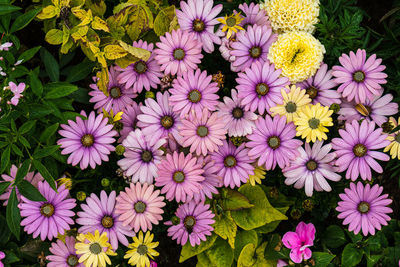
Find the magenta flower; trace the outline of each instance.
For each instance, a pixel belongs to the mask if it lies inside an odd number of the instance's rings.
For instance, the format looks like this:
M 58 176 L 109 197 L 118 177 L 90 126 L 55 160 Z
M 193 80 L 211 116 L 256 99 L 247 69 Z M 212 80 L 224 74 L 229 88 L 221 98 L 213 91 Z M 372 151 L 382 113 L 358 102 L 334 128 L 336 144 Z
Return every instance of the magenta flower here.
M 315 105 L 315 104 L 320 103 L 321 105 L 328 106 L 332 105 L 333 103 L 340 104 L 341 102 L 341 94 L 339 94 L 335 88 L 339 84 L 332 78 L 332 70 L 328 70 L 328 65 L 323 63 L 322 63 L 315 75 L 302 82 L 296 84 L 296 86 L 306 90 L 306 92 L 312 101 L 311 103 Z
M 161 70 L 165 72 L 166 75 L 170 74 L 173 75 L 181 75 L 190 70 L 195 70 L 203 57 L 201 53 L 202 49 L 202 45 L 201 41 L 197 40 L 195 34 L 179 29 L 178 30 L 174 30 L 170 33 L 166 31 L 165 36 L 160 37 L 161 42 L 156 43 L 158 49 L 154 50 L 156 60 L 161 66 Z
M 127 106 L 123 111 L 122 117 L 120 121 L 122 124 L 122 129 L 120 132 L 120 137 L 118 140 L 119 143 L 123 143 L 121 142 L 128 136 L 130 132 L 135 130 L 138 121 L 137 116 L 142 113 L 141 112 L 140 108 L 141 104 L 140 102 L 139 105 L 135 102 L 133 102 L 132 105 Z
M 79 267 L 84 267 L 84 264 L 78 262 L 79 258 L 75 252 L 76 251 L 74 246 L 76 241 L 74 237 L 70 236 L 65 236 L 65 243 L 61 240 L 57 238 L 57 241 L 52 243 L 49 249 L 52 254 L 46 257 L 47 260 L 50 261 L 47 265 L 47 267 L 72 267 L 70 266 Z
M 258 159 L 258 165 L 260 166 L 264 165 L 267 170 L 275 169 L 277 163 L 281 169 L 289 165 L 290 161 L 297 157 L 299 154 L 298 147 L 302 146 L 302 141 L 294 139 L 296 132 L 294 124 L 291 122 L 286 125 L 286 117 L 277 115 L 273 119 L 268 115 L 264 118 L 260 117 L 256 122 L 256 128 L 253 133 L 247 136 L 250 141 L 245 144 L 250 149 L 248 153 L 249 157 L 253 159 Z
M 393 100 L 393 96 L 391 94 L 387 94 L 381 97 L 376 97 L 372 100 L 367 99 L 363 104 L 359 104 L 353 101 L 350 102 L 344 101 L 341 105 L 340 109 L 338 113 L 340 115 L 337 119 L 349 122 L 353 120 L 358 120 L 365 119 L 369 121 L 373 121 L 379 126 L 380 126 L 389 119 L 386 117 L 398 113 L 398 104 L 394 102 L 390 102 Z
M 278 259 L 277 263 L 277 267 L 281 267 L 288 266 L 288 263 L 285 261 L 281 259 Z
M 125 171 L 125 175 L 132 176 L 132 182 L 136 183 L 136 182 L 153 184 L 153 179 L 157 174 L 157 166 L 160 162 L 163 154 L 163 151 L 159 149 L 166 141 L 163 139 L 158 140 L 154 145 L 150 145 L 148 141 L 143 134 L 141 130 L 137 129 L 131 132 L 128 135 L 121 144 L 125 147 L 124 158 L 118 161 L 117 164 Z
M 286 248 L 291 249 L 290 256 L 291 260 L 295 263 L 300 263 L 304 260 L 311 258 L 312 253 L 309 247 L 313 246 L 313 242 L 315 238 L 315 233 L 316 231 L 314 226 L 312 223 L 306 224 L 304 222 L 300 222 L 297 226 L 295 232 L 288 232 L 283 236 L 282 241 Z
M 204 172 L 202 175 L 205 179 L 200 182 L 201 188 L 199 193 L 194 195 L 194 201 L 198 203 L 199 202 L 203 202 L 208 198 L 212 200 L 213 194 L 219 194 L 217 188 L 222 186 L 222 181 L 221 177 L 217 175 L 218 169 L 212 160 L 210 155 L 205 157 L 201 156 L 197 158 L 197 163 L 201 165 Z
M 180 27 L 181 29 L 189 32 L 190 33 L 194 33 L 195 38 L 199 40 L 203 45 L 203 50 L 208 53 L 212 53 L 214 50 L 214 43 L 219 45 L 221 42 L 220 38 L 214 33 L 214 27 L 218 22 L 215 17 L 220 13 L 222 9 L 222 5 L 220 4 L 213 7 L 214 2 L 211 0 L 187 0 L 187 2 L 181 1 L 180 4 L 182 11 L 176 9 L 176 13 Z
M 266 13 L 265 10 L 261 9 L 260 8 L 259 4 L 254 4 L 253 2 L 248 5 L 247 3 L 241 4 L 240 3 L 239 8 L 243 13 L 244 18 L 239 25 L 246 28 L 248 26 L 258 25 L 259 26 L 268 26 L 270 29 L 270 22 Z
M 150 267 L 157 267 L 158 266 L 156 262 L 152 260 L 150 260 Z
M 100 113 L 97 117 L 93 111 L 87 116 L 83 110 L 80 114 L 88 119 L 82 121 L 82 117 L 76 116 L 76 122 L 68 119 L 68 125 L 64 124 L 60 124 L 63 130 L 59 130 L 59 134 L 64 137 L 56 142 L 63 148 L 60 154 L 71 154 L 68 158 L 67 163 L 74 166 L 80 163 L 80 169 L 86 169 L 89 164 L 91 168 L 94 169 L 96 165 L 101 165 L 101 161 L 108 161 L 108 154 L 115 150 L 115 147 L 111 145 L 115 140 L 113 137 L 117 135 L 117 131 L 113 130 L 113 125 L 109 124 L 107 119 Z
M 232 64 L 233 67 L 237 68 L 238 71 L 242 71 L 251 66 L 255 62 L 260 62 L 262 65 L 269 60 L 267 60 L 267 56 L 269 49 L 271 45 L 277 38 L 277 34 L 273 34 L 271 27 L 254 25 L 248 27 L 246 31 L 242 31 L 238 32 L 237 37 L 237 41 L 232 44 L 232 48 L 231 55 L 236 57 Z
M 209 237 L 214 229 L 211 225 L 215 222 L 213 219 L 215 215 L 209 210 L 210 206 L 207 204 L 201 203 L 197 203 L 193 201 L 180 205 L 175 214 L 181 220 L 177 225 L 173 225 L 171 221 L 166 222 L 165 224 L 170 226 L 168 230 L 168 236 L 171 236 L 173 240 L 177 239 L 177 243 L 184 246 L 189 238 L 191 246 L 199 245 L 201 242 L 201 240 L 205 242 L 207 234 Z
M 337 83 L 341 84 L 337 90 L 340 93 L 349 101 L 354 100 L 359 103 L 364 103 L 367 98 L 371 100 L 376 96 L 382 95 L 383 91 L 381 84 L 385 84 L 387 75 L 382 72 L 387 67 L 381 65 L 382 59 L 376 59 L 376 54 L 374 54 L 367 59 L 366 58 L 366 51 L 358 49 L 356 53 L 350 51 L 350 56 L 343 54 L 339 59 L 342 66 L 333 66 L 333 70 L 332 75 L 336 78 L 334 79 Z
M 202 175 L 204 172 L 201 165 L 197 163 L 197 159 L 190 154 L 189 153 L 186 157 L 182 151 L 179 155 L 176 151 L 172 154 L 167 154 L 165 159 L 158 165 L 158 175 L 155 180 L 156 180 L 155 185 L 162 188 L 161 193 L 166 195 L 166 199 L 170 201 L 174 199 L 178 202 L 187 202 L 191 200 L 195 194 L 199 193 L 201 188 L 200 183 L 205 179 Z
M 208 152 L 218 151 L 219 147 L 224 143 L 221 141 L 225 140 L 226 129 L 225 128 L 225 123 L 222 119 L 218 117 L 218 113 L 215 112 L 210 115 L 207 109 L 203 109 L 202 113 L 191 114 L 188 119 L 183 119 L 182 122 L 183 125 L 180 130 L 180 133 L 183 137 L 183 141 L 182 145 L 186 147 L 190 146 L 190 152 L 192 153 L 196 152 L 197 155 L 201 155 L 206 156 Z
M 5 253 L 1 251 L 0 252 L 0 267 L 4 267 L 4 265 L 1 260 L 5 258 Z
M 101 113 L 103 108 L 108 112 L 112 109 L 114 113 L 120 112 L 126 107 L 130 105 L 134 102 L 133 99 L 138 95 L 126 89 L 122 84 L 118 82 L 117 77 L 120 73 L 116 67 L 111 66 L 109 70 L 109 80 L 107 92 L 109 93 L 107 97 L 98 87 L 96 83 L 98 80 L 97 76 L 92 78 L 95 83 L 88 85 L 93 90 L 88 93 L 92 96 L 88 102 L 95 103 L 94 109 L 97 109 L 97 113 Z
M 290 84 L 289 79 L 285 77 L 279 77 L 281 73 L 281 69 L 275 70 L 274 64 L 256 62 L 250 66 L 252 67 L 245 69 L 244 73 L 239 73 L 235 81 L 239 84 L 236 87 L 238 91 L 238 97 L 242 99 L 242 103 L 246 109 L 255 113 L 256 109 L 261 116 L 266 110 L 270 114 L 270 108 L 275 106 L 278 104 L 283 104 L 283 99 L 281 93 L 281 88 L 288 92 L 286 86 Z
M 39 236 L 43 242 L 46 239 L 51 240 L 59 234 L 63 235 L 65 230 L 70 230 L 70 225 L 75 224 L 72 218 L 75 214 L 72 210 L 76 205 L 76 199 L 66 199 L 70 191 L 63 185 L 57 188 L 58 192 L 57 194 L 46 181 L 40 181 L 38 184 L 38 189 L 47 201 L 32 201 L 22 196 L 21 197 L 22 202 L 18 206 L 20 210 L 21 217 L 25 217 L 21 222 L 21 226 L 24 226 L 24 230 L 29 234 L 33 234 L 33 239 Z
M 345 193 L 338 194 L 342 201 L 338 202 L 338 207 L 335 209 L 339 212 L 338 219 L 344 219 L 343 224 L 345 225 L 349 224 L 348 230 L 354 232 L 354 234 L 358 234 L 362 230 L 363 235 L 367 236 L 369 232 L 372 235 L 376 234 L 374 229 L 381 230 L 381 225 L 387 225 L 391 218 L 386 214 L 394 211 L 390 208 L 386 206 L 393 202 L 388 198 L 388 194 L 381 195 L 383 187 L 376 184 L 372 187 L 368 184 L 364 186 L 360 181 L 357 185 L 351 182 L 350 187 L 345 189 Z
M 338 171 L 341 172 L 347 170 L 346 174 L 346 178 L 355 181 L 360 175 L 363 180 L 372 180 L 371 168 L 378 173 L 382 173 L 383 169 L 375 159 L 387 161 L 391 158 L 382 152 L 374 151 L 383 148 L 390 144 L 390 141 L 386 140 L 387 134 L 382 134 L 382 128 L 375 129 L 375 123 L 365 120 L 359 125 L 358 121 L 353 121 L 350 123 L 346 123 L 345 129 L 339 129 L 340 138 L 334 138 L 332 141 L 332 146 L 335 151 L 338 158 L 335 164 L 339 167 Z
M 177 77 L 173 83 L 173 87 L 169 90 L 171 94 L 169 99 L 174 111 L 179 112 L 181 117 L 183 117 L 188 114 L 193 110 L 196 114 L 201 114 L 202 110 L 207 108 L 210 112 L 216 110 L 219 96 L 217 94 L 219 89 L 217 83 L 212 81 L 212 76 L 207 74 L 207 72 L 198 69 L 195 71 L 191 70 L 187 72 L 184 72 L 182 77 Z
M 120 72 L 117 78 L 119 83 L 123 84 L 128 91 L 132 91 L 134 93 L 141 93 L 144 88 L 147 92 L 152 88 L 156 89 L 157 85 L 161 83 L 160 79 L 163 75 L 160 69 L 159 65 L 155 59 L 155 55 L 156 54 L 152 53 L 147 61 L 140 60 L 128 66 L 127 68 L 123 69 L 119 67 L 115 68 Z M 149 44 L 145 41 L 140 40 L 138 41 L 134 41 L 132 46 L 135 47 L 140 48 L 153 52 L 154 43 Z
M 17 106 L 21 97 L 23 97 L 22 93 L 24 92 L 26 86 L 25 83 L 19 83 L 17 86 L 14 82 L 10 81 L 8 85 L 11 91 L 14 95 L 11 100 L 10 103 L 15 106 Z

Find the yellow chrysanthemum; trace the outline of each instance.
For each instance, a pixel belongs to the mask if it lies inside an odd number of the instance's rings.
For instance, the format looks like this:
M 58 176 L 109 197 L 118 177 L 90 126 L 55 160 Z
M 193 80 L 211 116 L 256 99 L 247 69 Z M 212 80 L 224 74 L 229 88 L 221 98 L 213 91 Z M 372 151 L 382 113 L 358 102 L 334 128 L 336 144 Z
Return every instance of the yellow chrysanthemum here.
M 282 75 L 289 78 L 292 83 L 300 82 L 310 77 L 315 74 L 323 60 L 323 55 L 325 52 L 324 46 L 314 37 L 310 34 L 305 32 L 290 32 L 279 35 L 277 41 L 272 44 L 269 50 L 268 59 L 275 64 L 276 69 L 282 69 Z
M 266 0 L 264 4 L 261 5 L 261 8 L 265 9 L 269 17 L 273 30 L 279 33 L 290 31 L 304 31 L 312 33 L 315 29 L 314 25 L 318 23 L 319 9 L 319 0 Z
M 273 116 L 278 115 L 282 116 L 286 116 L 288 122 L 292 122 L 295 117 L 299 117 L 298 116 L 300 109 L 311 102 L 308 94 L 306 94 L 306 90 L 300 88 L 295 85 L 290 86 L 292 87 L 286 86 L 291 91 L 288 93 L 286 93 L 285 89 L 281 89 L 281 94 L 283 98 L 283 104 L 275 106 L 270 108 Z
M 227 34 L 227 39 L 229 39 L 232 35 L 234 31 L 235 33 L 239 30 L 245 30 L 238 24 L 244 19 L 241 15 L 240 17 L 240 11 L 239 13 L 228 16 L 226 14 L 225 18 L 219 18 L 216 20 L 225 25 L 224 26 L 222 29 L 222 32 L 228 31 Z
M 306 138 L 306 142 L 309 143 L 310 141 L 315 142 L 317 138 L 319 141 L 326 140 L 328 135 L 324 134 L 329 131 L 325 126 L 332 126 L 333 124 L 331 116 L 333 112 L 332 110 L 329 110 L 329 107 L 324 107 L 318 103 L 315 105 L 307 105 L 302 108 L 299 113 L 299 116 L 294 118 L 294 124 L 297 126 L 296 131 L 296 136 L 301 136 L 302 139 Z
M 261 180 L 264 179 L 265 179 L 266 170 L 262 167 L 260 166 L 256 166 L 254 170 L 254 175 L 249 175 L 249 179 L 248 182 L 253 186 L 255 186 L 257 182 L 257 184 L 261 184 Z
M 149 257 L 152 259 L 160 254 L 154 249 L 158 246 L 159 242 L 152 242 L 154 235 L 147 231 L 145 236 L 143 239 L 143 231 L 139 231 L 138 237 L 133 237 L 134 242 L 128 245 L 129 250 L 126 253 L 124 257 L 125 259 L 129 259 L 128 263 L 133 266 L 144 267 L 150 267 L 150 262 Z
M 386 139 L 392 142 L 387 146 L 385 147 L 384 152 L 386 152 L 390 151 L 390 156 L 391 154 L 392 159 L 398 158 L 399 161 L 400 159 L 400 130 L 390 134 Z M 389 118 L 389 122 L 393 127 L 393 129 L 397 127 L 400 123 L 400 117 L 399 117 L 397 122 L 396 119 L 392 117 Z
M 75 245 L 76 253 L 80 256 L 79 263 L 83 263 L 86 267 L 107 267 L 106 263 L 111 265 L 111 261 L 108 255 L 113 256 L 117 255 L 112 249 L 111 245 L 108 242 L 107 234 L 108 233 L 104 232 L 100 235 L 98 230 L 96 230 L 94 235 L 90 232 L 86 234 L 79 234 L 77 237 L 77 242 Z

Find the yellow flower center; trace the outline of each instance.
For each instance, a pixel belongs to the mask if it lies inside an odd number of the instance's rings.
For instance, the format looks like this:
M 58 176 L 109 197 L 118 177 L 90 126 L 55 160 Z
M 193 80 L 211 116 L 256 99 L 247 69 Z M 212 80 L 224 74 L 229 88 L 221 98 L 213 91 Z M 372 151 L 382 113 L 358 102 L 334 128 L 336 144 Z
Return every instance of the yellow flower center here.
M 193 30 L 197 32 L 201 32 L 205 29 L 205 25 L 203 21 L 199 19 L 195 19 L 193 22 Z
M 185 179 L 185 174 L 181 171 L 177 171 L 175 172 L 174 172 L 173 176 L 173 180 L 177 183 L 182 183 Z
M 356 157 L 362 157 L 366 155 L 368 150 L 365 145 L 361 144 L 356 144 L 353 148 L 353 152 Z
M 275 150 L 276 149 L 280 147 L 280 138 L 276 136 L 272 136 L 268 138 L 267 143 L 269 147 Z
M 49 203 L 45 203 L 41 206 L 40 211 L 40 212 L 43 216 L 47 217 L 51 217 L 54 213 L 55 209 L 53 205 Z
M 91 134 L 84 134 L 86 135 L 82 136 L 81 141 L 82 145 L 86 147 L 89 147 L 93 145 L 94 143 L 94 136 Z
M 252 46 L 254 47 L 250 48 L 249 52 L 251 57 L 255 59 L 260 57 L 262 52 L 261 48 L 257 46 Z
M 153 156 L 151 152 L 147 150 L 144 150 L 141 155 L 141 159 L 145 162 L 147 163 L 150 162 L 153 158 Z
M 313 170 L 317 169 L 318 165 L 316 161 L 312 160 L 309 160 L 306 164 L 306 168 L 311 171 L 315 171 Z
M 370 207 L 369 203 L 368 203 L 364 201 L 363 201 L 359 203 L 358 206 L 358 211 L 361 213 L 365 214 L 369 212 L 370 208 Z
M 308 94 L 310 99 L 315 99 L 317 97 L 318 93 L 318 89 L 312 86 L 310 86 L 310 87 L 306 89 L 306 93 Z
M 173 118 L 170 116 L 166 115 L 161 118 L 161 124 L 164 128 L 169 129 L 173 126 L 174 122 Z
M 229 17 L 228 19 L 227 17 L 226 24 L 228 27 L 233 27 L 235 26 L 237 22 L 235 18 L 233 17 Z
M 141 60 L 137 62 L 134 65 L 134 70 L 139 74 L 141 74 L 147 71 L 147 64 L 143 61 Z
M 142 254 L 142 256 L 147 254 L 148 250 L 147 246 L 142 244 L 140 244 L 137 249 L 137 251 L 141 256 Z
M 176 60 L 180 60 L 184 59 L 185 55 L 185 51 L 183 49 L 179 48 L 175 49 L 173 52 L 173 56 Z
M 191 216 L 186 216 L 184 220 L 184 225 L 187 230 L 189 233 L 192 232 L 194 225 L 195 227 L 196 221 L 195 217 Z
M 235 119 L 239 119 L 243 117 L 244 113 L 242 108 L 238 107 L 237 107 L 232 110 L 232 114 Z
M 203 137 L 207 136 L 209 132 L 207 127 L 205 126 L 199 126 L 197 129 L 197 134 L 199 137 Z
M 143 213 L 146 209 L 146 204 L 144 202 L 140 201 L 136 202 L 134 205 L 134 209 L 136 213 Z
M 288 113 L 292 113 L 296 112 L 297 108 L 297 107 L 296 103 L 295 103 L 291 101 L 290 101 L 286 104 L 285 108 Z
M 95 242 L 91 244 L 90 243 L 89 250 L 92 254 L 96 254 L 96 255 L 101 253 L 102 249 L 100 244 L 96 242 Z
M 230 155 L 226 157 L 225 157 L 224 161 L 224 165 L 229 168 L 236 166 L 237 162 L 234 156 Z
M 313 118 L 309 120 L 308 123 L 310 128 L 313 129 L 317 129 L 319 127 L 320 121 L 319 119 Z
M 269 86 L 267 84 L 263 83 L 258 83 L 256 87 L 256 91 L 259 97 L 264 96 L 269 92 Z
M 113 218 L 110 216 L 104 216 L 102 219 L 101 223 L 104 228 L 111 228 L 113 225 Z
M 68 266 L 74 267 L 78 265 L 78 259 L 76 255 L 72 255 L 72 254 L 67 257 L 67 262 Z
M 353 80 L 360 83 L 364 81 L 365 79 L 365 73 L 362 71 L 357 71 L 353 73 Z
M 201 100 L 202 96 L 201 92 L 196 89 L 194 89 L 190 91 L 188 95 L 188 100 L 192 102 L 193 103 L 197 103 Z

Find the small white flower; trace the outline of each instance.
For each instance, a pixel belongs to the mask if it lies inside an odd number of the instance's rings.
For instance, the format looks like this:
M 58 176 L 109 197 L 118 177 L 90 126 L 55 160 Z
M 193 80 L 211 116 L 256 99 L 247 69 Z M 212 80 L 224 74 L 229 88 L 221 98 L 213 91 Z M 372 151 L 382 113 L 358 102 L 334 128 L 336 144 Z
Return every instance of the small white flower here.
M 7 42 L 1 45 L 0 46 L 0 51 L 8 51 L 8 49 L 14 44 L 11 42 Z

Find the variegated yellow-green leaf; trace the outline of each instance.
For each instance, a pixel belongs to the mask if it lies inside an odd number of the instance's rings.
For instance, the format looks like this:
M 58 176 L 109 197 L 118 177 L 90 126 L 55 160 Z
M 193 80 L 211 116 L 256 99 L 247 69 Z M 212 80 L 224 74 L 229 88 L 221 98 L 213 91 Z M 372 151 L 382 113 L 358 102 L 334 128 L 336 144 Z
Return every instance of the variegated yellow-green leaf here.
M 115 62 L 118 66 L 122 68 L 126 68 L 130 65 L 138 61 L 139 59 L 135 57 L 130 54 L 127 54 L 127 55 L 121 58 L 116 59 Z
M 218 236 L 214 234 L 212 235 L 207 237 L 206 241 L 202 241 L 200 244 L 193 247 L 190 244 L 190 242 L 187 242 L 182 248 L 179 260 L 180 264 L 181 263 L 192 257 L 197 255 L 210 248 L 214 243 L 217 237 Z
M 75 26 L 71 31 L 71 37 L 76 41 L 83 39 L 86 35 L 88 33 L 89 27 L 87 26 L 79 27 L 81 26 Z
M 174 6 L 170 6 L 160 10 L 157 16 L 154 21 L 154 32 L 159 36 L 161 36 L 165 34 L 165 32 L 168 32 L 170 28 L 171 20 L 172 22 L 175 16 L 175 8 Z
M 113 10 L 113 14 L 116 14 L 120 12 L 124 9 L 133 5 L 132 3 L 128 2 L 124 3 L 121 3 L 115 6 Z
M 101 71 L 97 72 L 96 77 L 98 78 L 97 85 L 100 91 L 101 90 L 107 97 L 108 95 L 108 90 L 109 77 L 108 68 L 106 67 L 107 68 L 102 68 Z
M 129 13 L 129 11 L 131 7 L 131 5 L 125 7 L 119 11 L 120 12 L 114 14 L 114 15 L 107 18 L 107 23 L 110 27 L 112 32 L 113 30 L 113 29 L 119 26 L 125 25 L 127 21 Z
M 87 43 L 85 43 L 81 41 L 80 43 L 79 41 L 81 48 L 82 52 L 90 59 L 88 60 L 95 61 L 96 61 L 96 59 L 95 55 L 86 44 Z
M 251 243 L 255 245 L 255 246 L 258 245 L 258 239 L 257 232 L 254 230 L 250 230 L 246 231 L 242 230 L 239 230 L 236 235 L 235 242 L 234 254 L 234 258 L 237 260 L 240 254 L 240 253 L 244 247 L 246 245 Z
M 36 17 L 43 20 L 52 18 L 59 15 L 60 11 L 60 9 L 58 9 L 54 6 L 53 5 L 49 5 L 42 9 L 42 10 Z
M 215 222 L 213 226 L 214 228 L 215 233 L 224 239 L 227 239 L 230 246 L 233 248 L 235 247 L 235 239 L 237 230 L 237 226 L 234 220 L 232 219 L 231 214 L 228 210 L 222 214 L 214 216 Z
M 174 19 L 170 22 L 169 31 L 170 33 L 172 30 L 176 30 L 180 28 L 180 26 L 178 22 L 177 16 L 174 16 Z
M 132 41 L 137 40 L 140 34 L 143 30 L 148 24 L 148 20 L 147 15 L 144 9 L 140 6 L 137 6 L 132 8 L 128 19 L 128 23 L 125 26 L 126 31 L 128 35 L 131 39 Z
M 63 29 L 63 40 L 62 45 L 60 51 L 61 53 L 66 54 L 68 53 L 70 49 L 73 45 L 74 44 L 72 39 L 70 37 L 70 31 L 64 24 Z
M 277 265 L 274 261 L 267 261 L 264 257 L 264 251 L 267 244 L 265 241 L 264 243 L 260 245 L 257 249 L 253 243 L 247 244 L 242 250 L 238 259 L 238 263 L 237 266 L 240 267 L 272 267 Z
M 100 63 L 103 68 L 107 68 L 107 64 L 105 56 L 105 53 L 103 52 L 99 52 L 95 54 L 96 57 L 98 62 Z
M 92 10 L 93 14 L 93 15 L 102 17 L 104 14 L 106 10 L 106 5 L 104 1 L 105 0 L 98 1 L 86 0 L 85 4 L 87 5 L 90 10 Z
M 57 45 L 62 44 L 63 40 L 63 33 L 61 30 L 57 29 L 52 29 L 46 33 L 45 40 L 50 44 Z
M 127 55 L 128 53 L 125 49 L 118 45 L 106 45 L 108 46 L 104 47 L 105 57 L 108 59 L 112 60 L 116 59 L 121 58 Z
M 102 30 L 106 32 L 109 32 L 109 28 L 106 22 L 100 18 L 96 16 L 93 20 L 91 24 L 92 28 L 98 30 Z
M 149 58 L 151 54 L 149 51 L 144 49 L 131 46 L 120 40 L 118 41 L 120 46 L 133 56 L 144 61 L 147 61 Z

